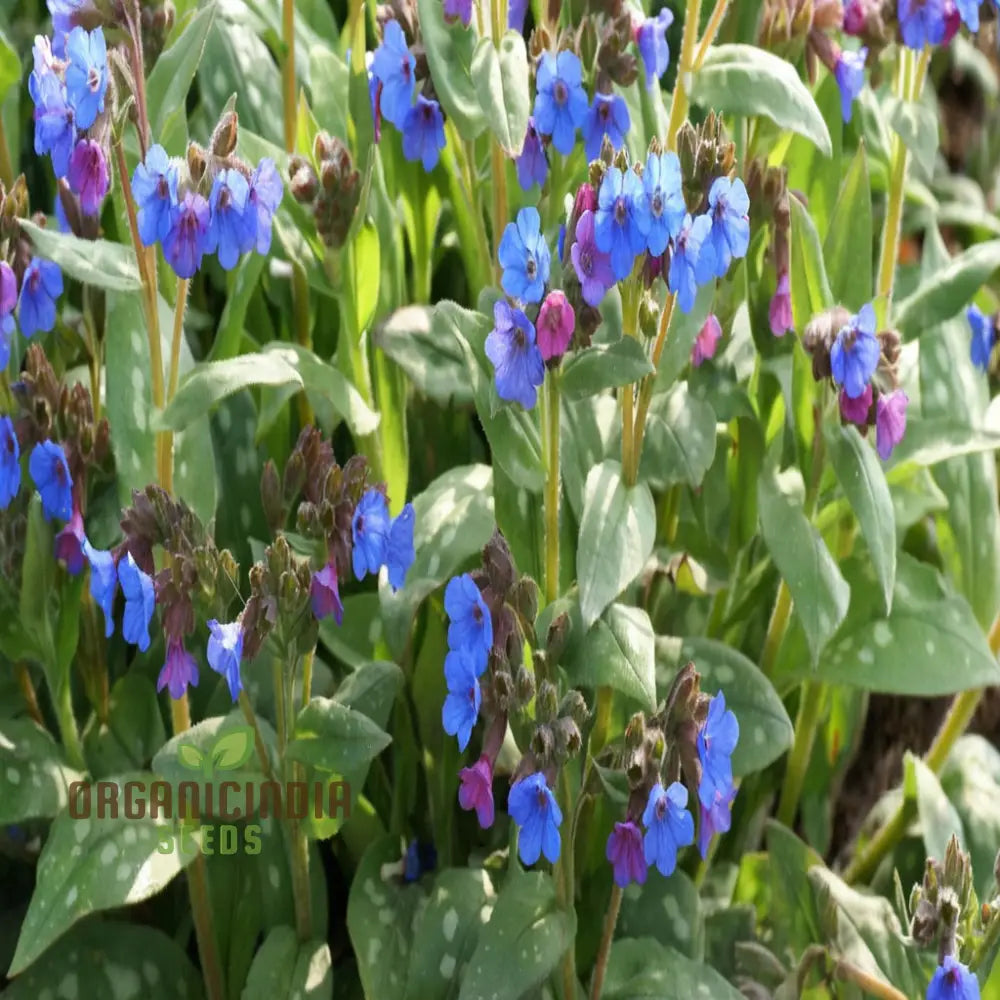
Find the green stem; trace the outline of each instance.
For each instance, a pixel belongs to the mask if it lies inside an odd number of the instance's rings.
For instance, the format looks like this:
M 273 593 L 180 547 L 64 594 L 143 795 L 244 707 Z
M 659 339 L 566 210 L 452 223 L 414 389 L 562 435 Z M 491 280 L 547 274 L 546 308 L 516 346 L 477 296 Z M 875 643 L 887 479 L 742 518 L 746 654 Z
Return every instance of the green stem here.
M 562 846 L 553 874 L 557 893 L 557 900 L 566 911 L 572 912 L 575 906 L 574 845 L 571 837 Z M 577 988 L 575 938 L 572 938 L 563 954 L 561 964 L 564 1000 L 576 1000 Z M 562 809 L 564 816 L 572 816 L 574 806 L 567 767 L 564 765 L 560 770 L 559 780 L 560 786 L 560 797 L 563 801 Z
M 605 919 L 602 937 L 593 973 L 590 995 L 590 1000 L 600 1000 L 613 938 L 622 900 L 623 892 L 619 885 L 614 885 Z
M 604 686 L 597 689 L 596 696 L 595 718 L 589 740 L 589 757 L 595 757 L 608 742 L 613 698 L 613 690 L 609 687 Z
M 693 71 L 697 71 L 702 66 L 709 49 L 717 34 L 728 8 L 730 0 L 717 0 L 704 34 L 698 47 L 697 55 L 694 60 Z
M 977 973 L 985 961 L 989 961 L 995 953 L 1000 942 L 1000 916 L 994 912 L 986 933 L 978 945 L 975 953 L 969 964 L 970 971 Z
M 6 190 L 10 190 L 15 180 L 13 167 L 4 123 L 0 115 L 0 181 Z
M 290 154 L 295 150 L 297 134 L 297 111 L 295 65 L 294 0 L 282 0 L 282 39 L 284 47 L 284 55 L 282 67 L 283 81 L 283 115 L 285 149 Z
M 265 779 L 270 782 L 274 782 L 275 778 L 265 744 L 259 726 L 256 714 L 244 688 L 239 695 L 239 703 L 245 718 L 254 731 L 255 747 Z
M 852 983 L 861 988 L 863 992 L 881 1000 L 906 1000 L 906 996 L 896 988 L 845 960 L 839 960 L 834 969 L 834 977 Z
M 311 326 L 310 321 L 308 279 L 304 268 L 300 262 L 295 261 L 292 266 L 292 280 L 291 284 L 292 304 L 296 341 L 301 346 L 311 351 L 312 347 Z M 298 394 L 297 402 L 301 427 L 312 425 L 315 421 L 305 388 Z
M 71 685 L 68 676 L 60 686 L 57 695 L 57 719 L 68 762 L 75 768 L 81 771 L 86 771 L 86 765 L 78 730 L 73 710 Z
M 37 698 L 37 694 L 27 664 L 22 661 L 14 663 L 14 673 L 26 705 L 30 717 L 41 727 L 45 728 L 45 722 Z
M 778 821 L 791 828 L 794 822 L 821 717 L 826 695 L 826 685 L 818 681 L 808 681 L 803 685 L 798 714 L 796 721 L 794 742 L 788 762 L 777 815 Z
M 768 627 L 761 656 L 761 670 L 766 677 L 771 677 L 780 647 L 787 629 L 792 605 L 791 595 L 787 584 L 783 578 L 780 582 L 777 596 Z
M 168 385 L 163 405 L 169 405 L 175 394 L 178 386 L 181 345 L 183 338 L 183 322 L 187 304 L 190 282 L 183 278 L 177 285 L 177 296 L 174 312 Z M 165 430 L 162 437 L 162 446 L 159 452 L 159 464 L 158 475 L 159 485 L 169 493 L 173 493 L 174 437 L 172 430 Z
M 635 424 L 636 384 L 630 383 L 622 387 L 621 393 L 622 407 L 622 462 L 624 483 L 628 486 L 636 485 L 638 470 L 638 463 L 636 449 Z M 637 280 L 631 277 L 622 286 L 623 335 L 638 339 L 639 312 L 642 296 L 642 291 Z
M 687 114 L 689 103 L 689 99 L 685 85 L 685 77 L 694 69 L 695 48 L 700 20 L 701 0 L 689 0 L 686 7 L 680 56 L 676 81 L 671 103 L 667 139 L 667 149 L 675 151 L 677 134 Z
M 553 369 L 549 372 L 544 384 L 547 451 L 547 474 L 545 492 L 545 536 L 546 558 L 545 587 L 547 604 L 555 601 L 559 594 L 560 550 L 559 525 L 561 484 L 560 469 L 560 405 L 559 370 Z
M 212 910 L 208 887 L 207 866 L 204 855 L 199 850 L 187 871 L 187 879 L 198 948 L 208 1000 L 223 1000 L 226 996 L 225 982 L 212 922 Z

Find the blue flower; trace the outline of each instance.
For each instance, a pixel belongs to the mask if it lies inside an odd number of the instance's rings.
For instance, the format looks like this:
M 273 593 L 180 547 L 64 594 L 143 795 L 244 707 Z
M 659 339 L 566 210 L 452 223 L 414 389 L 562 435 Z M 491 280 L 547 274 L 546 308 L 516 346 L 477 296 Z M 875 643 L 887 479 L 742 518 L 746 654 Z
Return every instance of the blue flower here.
M 645 69 L 647 90 L 652 91 L 668 67 L 670 54 L 666 34 L 674 19 L 673 13 L 664 7 L 655 18 L 647 18 L 636 31 L 636 40 Z
M 709 238 L 712 226 L 711 219 L 708 215 L 702 215 L 694 219 L 688 213 L 675 239 L 668 276 L 668 289 L 676 295 L 682 312 L 690 312 L 696 300 L 698 286 L 711 280 L 715 273 L 715 253 Z
M 980 1000 L 981 993 L 977 977 L 965 966 L 959 963 L 953 955 L 947 955 L 939 966 L 929 984 L 925 1000 Z
M 437 853 L 434 845 L 421 843 L 414 839 L 409 844 L 403 859 L 403 881 L 410 883 L 417 881 L 422 875 L 435 869 L 437 861 Z
M 664 253 L 670 240 L 677 236 L 684 221 L 686 210 L 682 189 L 681 172 L 678 156 L 672 152 L 665 152 L 658 155 L 652 153 L 648 155 L 642 179 L 650 220 L 647 241 L 647 249 L 652 256 L 657 257 Z
M 57 519 L 68 521 L 72 513 L 72 479 L 64 451 L 60 445 L 50 439 L 39 443 L 33 448 L 29 461 L 29 472 L 33 481 L 41 496 L 43 511 L 47 520 Z
M 451 650 L 465 651 L 477 677 L 486 670 L 490 650 L 493 644 L 493 630 L 491 613 L 476 583 L 468 573 L 450 580 L 445 590 L 444 607 L 450 621 L 448 632 L 448 643 Z
M 22 281 L 18 312 L 21 331 L 25 337 L 31 338 L 36 332 L 48 332 L 54 328 L 56 320 L 56 301 L 63 291 L 63 279 L 61 270 L 55 263 L 37 258 L 33 258 L 26 269 Z
M 686 787 L 676 780 L 666 790 L 659 782 L 651 789 L 642 819 L 646 830 L 643 847 L 647 864 L 654 864 L 663 876 L 670 876 L 675 870 L 678 850 L 694 842 L 694 819 L 687 810 L 688 794 Z
M 147 152 L 145 160 L 136 167 L 131 183 L 133 196 L 136 204 L 139 237 L 144 246 L 149 246 L 165 239 L 171 227 L 173 209 L 178 204 L 178 171 L 161 145 L 153 145 Z
M 486 338 L 485 351 L 495 370 L 497 395 L 503 400 L 519 402 L 525 409 L 533 408 L 537 400 L 537 389 L 544 381 L 544 364 L 541 353 L 537 345 L 535 328 L 523 312 L 510 306 L 502 299 L 494 304 L 494 327 Z
M 408 111 L 401 127 L 403 152 L 408 161 L 421 161 L 425 170 L 429 172 L 434 169 L 440 157 L 440 151 L 445 145 L 444 123 L 439 104 L 436 100 L 429 100 L 420 93 L 415 105 Z
M 700 803 L 707 809 L 713 808 L 719 798 L 727 799 L 733 788 L 733 779 L 731 757 L 739 738 L 739 725 L 734 713 L 726 708 L 724 693 L 720 692 L 710 700 L 707 718 L 698 735 L 697 750 L 702 769 L 702 775 L 698 791 Z
M 447 735 L 457 736 L 460 751 L 464 751 L 468 744 L 481 707 L 481 691 L 474 663 L 467 649 L 451 649 L 445 659 L 444 670 L 448 693 L 442 707 L 442 723 Z
M 98 115 L 103 112 L 108 79 L 107 52 L 103 32 L 99 27 L 90 32 L 78 26 L 73 28 L 66 39 L 66 54 L 69 61 L 66 70 L 66 89 L 68 103 L 74 112 L 76 127 L 81 130 L 89 129 L 94 123 Z
M 876 317 L 872 304 L 866 304 L 838 333 L 830 354 L 831 371 L 834 382 L 843 388 L 849 398 L 856 399 L 862 395 L 878 364 L 880 355 L 880 347 L 876 334 Z
M 636 256 L 644 251 L 651 221 L 642 183 L 634 171 L 610 167 L 605 172 L 598 195 L 598 208 L 595 221 L 595 238 L 598 249 L 610 255 L 613 273 L 616 281 L 624 280 L 631 274 Z
M 170 226 L 163 240 L 164 256 L 179 278 L 190 279 L 197 272 L 205 252 L 211 215 L 209 205 L 203 196 L 193 191 L 188 191 L 180 202 L 171 209 Z
M 243 635 L 241 623 L 237 621 L 221 625 L 216 618 L 206 622 L 210 635 L 207 646 L 207 658 L 210 668 L 225 677 L 228 683 L 233 702 L 236 702 L 242 689 L 240 669 L 243 647 Z
M 965 312 L 972 331 L 970 349 L 971 359 L 974 366 L 985 372 L 988 368 L 991 355 L 996 339 L 996 327 L 994 321 L 988 317 L 976 306 L 972 305 Z
M 185 695 L 188 685 L 197 686 L 199 673 L 195 659 L 184 647 L 182 638 L 171 638 L 168 642 L 165 662 L 158 677 L 157 691 L 162 691 L 164 687 L 168 688 L 171 698 L 178 700 Z
M 106 625 L 105 636 L 109 638 L 114 633 L 113 606 L 118 580 L 117 570 L 112 552 L 94 549 L 86 537 L 82 544 L 83 552 L 90 566 L 90 592 L 95 602 L 103 611 Z
M 560 852 L 560 840 L 559 827 L 562 821 L 562 814 L 554 795 L 540 772 L 536 772 L 512 784 L 508 799 L 508 812 L 520 829 L 518 841 L 518 852 L 523 864 L 530 866 L 537 862 L 541 854 L 553 864 L 558 860 Z
M 519 210 L 515 222 L 506 225 L 498 250 L 498 258 L 503 270 L 501 284 L 505 292 L 513 298 L 527 302 L 536 303 L 542 299 L 550 271 L 550 253 L 541 230 L 541 220 L 537 209 L 529 206 Z
M 523 148 L 521 153 L 516 159 L 515 164 L 519 184 L 524 191 L 529 191 L 536 183 L 540 186 L 544 185 L 548 172 L 548 162 L 532 115 L 529 119 Z
M 588 112 L 583 126 L 585 145 L 585 153 L 589 162 L 599 159 L 604 134 L 607 135 L 614 150 L 620 150 L 624 142 L 624 138 L 630 127 L 630 118 L 627 105 L 621 96 L 611 94 L 595 93 L 594 100 Z
M 735 787 L 725 796 L 717 792 L 712 805 L 709 809 L 699 801 L 699 808 L 700 818 L 698 836 L 698 848 L 703 859 L 707 858 L 708 849 L 714 835 L 728 832 L 731 825 L 731 816 L 732 804 L 736 794 Z
M 979 11 L 981 0 L 954 0 L 962 21 L 971 32 L 978 32 L 980 24 Z
M 249 210 L 249 184 L 240 172 L 234 169 L 223 169 L 215 178 L 210 195 L 209 204 L 211 214 L 204 250 L 209 253 L 217 252 L 220 265 L 226 270 L 231 270 L 238 262 L 241 255 L 253 248 L 255 237 L 252 214 Z
M 412 105 L 415 86 L 415 58 L 409 50 L 403 31 L 397 21 L 389 20 L 384 27 L 382 44 L 376 49 L 372 65 L 372 72 L 382 84 L 380 107 L 383 116 L 401 130 Z
M 155 608 L 155 592 L 152 578 L 137 565 L 131 553 L 127 552 L 118 565 L 118 577 L 126 603 L 124 612 L 122 633 L 126 641 L 137 646 L 143 653 L 150 647 L 149 625 Z
M 842 50 L 834 68 L 834 75 L 841 93 L 842 116 L 845 123 L 850 123 L 852 116 L 852 103 L 864 87 L 865 79 L 864 73 L 868 50 L 865 46 L 856 51 Z
M 19 444 L 14 426 L 10 416 L 0 415 L 0 510 L 7 508 L 17 494 L 21 485 L 20 451 Z
M 725 276 L 733 258 L 742 258 L 746 254 L 749 244 L 750 231 L 748 215 L 749 207 L 749 198 L 743 181 L 738 178 L 732 182 L 726 176 L 715 179 L 710 189 L 708 214 L 712 221 L 710 239 L 714 251 L 715 275 L 720 278 Z
M 528 0 L 509 0 L 508 7 L 508 29 L 512 30 L 520 34 L 523 33 L 524 23 L 527 11 L 528 4 Z
M 415 512 L 412 504 L 408 503 L 392 522 L 388 537 L 386 561 L 390 586 L 395 592 L 404 586 L 406 575 L 415 560 L 414 537 Z
M 446 21 L 450 23 L 455 20 L 460 20 L 464 27 L 468 27 L 471 19 L 472 7 L 472 0 L 443 0 L 443 8 Z
M 35 124 L 34 147 L 36 155 L 50 154 L 56 178 L 64 177 L 67 173 L 75 139 L 74 118 L 73 112 L 67 103 L 65 87 L 59 79 L 51 72 L 39 75 L 37 71 L 31 74 L 28 87 L 35 106 L 33 114 Z
M 901 34 L 904 44 L 911 49 L 921 50 L 927 45 L 938 45 L 944 40 L 947 29 L 945 0 L 898 0 L 898 16 Z
M 58 191 L 54 199 L 53 212 L 58 228 L 61 233 L 71 233 L 72 228 L 66 215 L 62 199 Z
M 582 68 L 579 58 L 572 52 L 563 50 L 556 56 L 549 51 L 543 55 L 537 71 L 534 116 L 537 129 L 542 134 L 551 136 L 554 147 L 565 156 L 572 151 L 575 140 L 576 129 L 583 125 L 588 109 L 587 97 L 582 85 Z
M 353 551 L 352 555 L 354 575 L 360 582 L 367 573 L 377 574 L 386 560 L 388 541 L 390 529 L 390 518 L 388 506 L 385 496 L 377 490 L 370 489 L 361 498 L 356 507 L 352 521 Z
M 255 233 L 256 251 L 260 254 L 267 254 L 271 246 L 273 217 L 277 211 L 284 194 L 284 186 L 274 161 L 266 156 L 259 163 L 252 175 L 249 187 L 249 203 L 257 218 L 248 223 L 250 230 Z

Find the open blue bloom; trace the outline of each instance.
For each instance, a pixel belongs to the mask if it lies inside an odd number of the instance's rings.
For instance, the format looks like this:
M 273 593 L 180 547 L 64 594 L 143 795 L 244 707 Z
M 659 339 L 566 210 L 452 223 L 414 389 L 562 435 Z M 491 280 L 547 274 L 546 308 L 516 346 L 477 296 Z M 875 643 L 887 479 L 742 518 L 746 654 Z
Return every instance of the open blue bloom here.
M 385 496 L 377 490 L 369 489 L 361 498 L 356 507 L 352 521 L 353 550 L 352 555 L 354 576 L 361 581 L 367 573 L 377 574 L 386 560 L 390 523 L 389 509 Z
M 35 105 L 33 114 L 35 126 L 34 137 L 34 148 L 37 155 L 49 154 L 56 177 L 61 178 L 67 174 L 75 139 L 74 114 L 67 102 L 64 84 L 52 73 L 39 74 L 33 71 L 29 80 L 29 90 Z
M 37 332 L 48 332 L 54 328 L 56 320 L 56 301 L 63 291 L 63 277 L 60 268 L 55 263 L 35 257 L 31 260 L 23 276 L 18 310 L 20 329 L 24 336 L 30 338 Z
M 485 351 L 495 370 L 497 394 L 503 400 L 518 402 L 526 409 L 532 409 L 537 401 L 537 389 L 544 381 L 544 362 L 536 341 L 536 332 L 534 326 L 523 312 L 510 306 L 502 299 L 494 304 L 494 327 L 486 338 Z
M 204 250 L 209 253 L 217 252 L 220 265 L 226 270 L 234 268 L 242 254 L 252 249 L 255 241 L 255 229 L 253 216 L 249 206 L 249 185 L 245 177 L 236 169 L 224 169 L 216 175 L 209 199 L 210 219 Z
M 81 130 L 89 129 L 94 123 L 98 115 L 103 112 L 108 79 L 107 52 L 103 32 L 99 27 L 90 32 L 78 26 L 69 33 L 66 42 L 66 53 L 68 60 L 66 71 L 66 87 L 68 103 L 74 112 L 76 127 Z
M 862 395 L 877 367 L 880 355 L 880 346 L 876 334 L 876 317 L 872 304 L 866 304 L 838 333 L 830 354 L 831 371 L 834 381 L 843 388 L 849 398 L 856 399 Z
M 589 162 L 599 158 L 604 136 L 607 135 L 614 150 L 620 150 L 624 142 L 624 138 L 630 127 L 630 116 L 626 102 L 620 95 L 596 93 L 592 104 L 587 113 L 583 127 L 585 146 L 585 153 Z
M 712 221 L 710 240 L 714 251 L 715 275 L 721 278 L 727 273 L 732 259 L 745 257 L 749 244 L 750 230 L 748 214 L 750 204 L 748 194 L 742 179 L 731 181 L 726 176 L 715 179 L 710 189 L 708 214 Z
M 974 366 L 985 372 L 988 368 L 991 355 L 996 339 L 996 327 L 993 319 L 988 317 L 976 306 L 972 305 L 965 312 L 972 331 L 970 349 L 971 359 Z
M 509 0 L 508 7 L 508 29 L 512 30 L 520 34 L 523 33 L 528 4 L 528 0 Z
M 43 512 L 47 520 L 57 519 L 68 521 L 72 514 L 72 479 L 64 451 L 60 445 L 50 439 L 39 442 L 33 449 L 29 461 L 29 473 L 41 497 Z
M 610 256 L 599 249 L 596 243 L 594 213 L 590 210 L 585 210 L 576 224 L 575 240 L 570 249 L 570 258 L 581 287 L 581 292 L 584 302 L 593 307 L 597 308 L 606 293 L 615 283 L 615 278 L 611 263 Z
M 707 809 L 714 807 L 718 798 L 727 798 L 733 789 L 733 778 L 731 757 L 739 738 L 739 726 L 735 714 L 726 708 L 724 693 L 720 692 L 710 700 L 707 718 L 698 735 L 697 750 L 702 769 L 702 775 L 698 791 L 700 802 Z
M 89 6 L 86 0 L 47 0 L 47 6 L 52 19 L 53 31 L 52 47 L 55 54 L 61 58 L 64 57 L 66 37 L 78 23 L 78 18 L 85 6 Z
M 273 217 L 277 211 L 284 195 L 284 186 L 274 161 L 269 156 L 261 159 L 251 177 L 249 188 L 249 205 L 256 216 L 247 224 L 254 233 L 256 250 L 259 254 L 267 254 L 271 246 Z
M 564 50 L 555 55 L 550 52 L 544 53 L 538 67 L 536 81 L 536 96 L 534 106 L 534 120 L 539 133 L 552 137 L 552 143 L 558 152 L 567 155 L 573 150 L 576 130 L 583 125 L 588 109 L 587 97 L 582 85 L 582 68 L 579 58 L 572 52 Z
M 443 0 L 443 8 L 446 21 L 450 22 L 456 20 L 460 20 L 464 27 L 468 27 L 471 19 L 472 7 L 472 0 Z
M 669 48 L 666 38 L 666 32 L 673 23 L 674 15 L 669 9 L 663 8 L 656 17 L 647 18 L 636 31 L 636 40 L 645 69 L 647 90 L 652 91 L 669 65 Z
M 166 658 L 158 678 L 157 691 L 162 691 L 166 686 L 172 699 L 178 700 L 184 696 L 188 686 L 196 686 L 199 679 L 198 667 L 194 657 L 185 649 L 182 638 L 177 637 L 168 639 Z
M 677 236 L 684 221 L 686 210 L 682 187 L 680 163 L 676 153 L 665 152 L 658 155 L 653 153 L 648 155 L 642 179 L 650 220 L 647 238 L 647 249 L 652 256 L 657 257 L 664 253 L 670 240 Z
M 131 553 L 127 552 L 118 565 L 118 577 L 126 603 L 124 612 L 122 633 L 126 641 L 137 646 L 144 653 L 150 646 L 149 625 L 155 609 L 155 590 L 152 578 L 137 565 Z
M 460 751 L 464 751 L 468 745 L 472 730 L 476 723 L 481 705 L 481 691 L 474 663 L 467 649 L 451 649 L 445 658 L 444 671 L 448 691 L 442 709 L 442 725 L 448 735 L 457 736 Z
M 519 184 L 524 191 L 529 191 L 535 183 L 540 186 L 544 185 L 548 171 L 548 162 L 532 115 L 529 119 L 523 148 L 521 153 L 516 159 L 515 164 Z
M 486 670 L 490 650 L 493 644 L 493 630 L 491 613 L 476 583 L 468 573 L 450 579 L 445 589 L 444 606 L 449 619 L 448 642 L 450 649 L 465 652 L 477 677 Z
M 498 250 L 498 259 L 503 270 L 501 284 L 505 292 L 511 297 L 526 302 L 537 303 L 542 299 L 550 271 L 550 253 L 541 230 L 541 219 L 536 208 L 529 206 L 519 210 L 515 222 L 506 225 Z
M 947 31 L 946 6 L 945 0 L 898 0 L 898 16 L 901 35 L 905 46 L 915 50 L 922 50 L 925 45 L 939 45 L 944 39 Z
M 865 46 L 856 51 L 842 50 L 834 68 L 834 75 L 840 91 L 841 97 L 842 116 L 845 123 L 850 123 L 852 116 L 852 106 L 854 101 L 864 87 L 865 79 L 864 73 L 868 50 Z
M 926 995 L 926 1000 L 980 1000 L 981 993 L 977 977 L 965 966 L 958 962 L 952 954 L 945 957 L 930 981 Z
M 172 211 L 178 202 L 178 171 L 161 145 L 152 145 L 147 152 L 145 160 L 136 167 L 131 184 L 137 210 L 137 220 L 139 236 L 144 246 L 149 246 L 165 239 L 171 227 Z
M 687 313 L 693 308 L 699 286 L 711 280 L 716 272 L 714 247 L 710 240 L 712 224 L 710 216 L 702 215 L 694 219 L 687 213 L 679 232 L 675 238 L 668 275 L 668 289 L 675 294 L 682 312 Z
M 445 147 L 444 121 L 440 106 L 436 100 L 429 100 L 420 93 L 415 105 L 409 109 L 401 127 L 403 152 L 406 159 L 412 162 L 421 161 L 425 170 L 429 172 L 438 164 L 440 152 Z
M 646 864 L 655 864 L 662 875 L 669 876 L 675 871 L 678 850 L 694 842 L 694 819 L 687 810 L 688 792 L 684 785 L 675 781 L 666 790 L 659 782 L 651 789 L 642 819 L 646 830 L 643 845 Z
M 601 251 L 610 255 L 613 274 L 616 281 L 624 280 L 631 274 L 636 256 L 644 251 L 651 220 L 642 183 L 634 171 L 610 167 L 605 172 L 598 194 L 598 207 L 595 219 L 595 238 L 597 246 Z
M 414 537 L 415 512 L 412 504 L 408 503 L 393 520 L 389 531 L 385 564 L 388 572 L 388 580 L 394 592 L 404 586 L 406 575 L 415 560 Z
M 0 415 L 0 510 L 6 509 L 17 494 L 21 484 L 20 451 L 19 444 L 14 426 L 10 416 Z
M 164 256 L 179 278 L 190 279 L 197 272 L 206 249 L 211 215 L 209 204 L 203 196 L 193 191 L 188 191 L 183 198 L 171 211 L 169 229 L 163 240 Z
M 523 863 L 528 866 L 535 864 L 542 855 L 553 864 L 558 860 L 560 852 L 560 837 L 559 830 L 562 820 L 562 814 L 558 804 L 542 773 L 536 772 L 512 784 L 508 798 L 508 812 L 520 829 L 518 841 L 518 853 Z
M 979 11 L 981 0 L 954 0 L 956 6 L 962 21 L 971 33 L 978 32 L 980 24 L 980 16 Z
M 342 624 L 344 608 L 339 593 L 339 581 L 335 561 L 331 559 L 322 569 L 314 573 L 311 580 L 310 591 L 311 609 L 317 620 L 321 620 L 332 615 L 338 626 Z
M 412 105 L 415 86 L 415 58 L 409 50 L 403 30 L 397 21 L 391 20 L 384 25 L 383 40 L 376 50 L 372 65 L 372 72 L 382 85 L 380 104 L 381 114 L 401 130 Z
M 114 558 L 111 552 L 94 549 L 86 537 L 82 544 L 83 553 L 90 566 L 90 592 L 95 602 L 104 614 L 106 627 L 105 632 L 106 639 L 114 633 L 113 606 L 118 580 L 118 576 Z
M 233 702 L 236 702 L 242 689 L 240 669 L 243 647 L 243 635 L 241 623 L 237 621 L 221 625 L 216 618 L 206 622 L 210 635 L 207 646 L 207 660 L 212 669 L 226 678 Z

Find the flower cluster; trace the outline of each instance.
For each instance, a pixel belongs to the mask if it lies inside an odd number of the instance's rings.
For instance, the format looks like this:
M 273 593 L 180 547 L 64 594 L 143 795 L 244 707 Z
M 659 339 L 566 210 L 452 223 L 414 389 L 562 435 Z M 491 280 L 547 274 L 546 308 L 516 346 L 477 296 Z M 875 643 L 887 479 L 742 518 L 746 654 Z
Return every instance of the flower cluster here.
M 33 257 L 24 268 L 20 280 L 20 289 L 16 270 L 6 261 L 0 259 L 0 371 L 4 370 L 9 362 L 13 335 L 17 326 L 26 338 L 53 330 L 56 323 L 56 304 L 64 289 L 63 276 L 59 267 L 51 261 Z M 15 323 L 15 306 L 17 311 L 17 322 Z
M 339 139 L 321 131 L 314 142 L 313 155 L 316 166 L 303 156 L 291 156 L 289 163 L 290 189 L 295 200 L 310 207 L 318 234 L 326 245 L 336 249 L 345 243 L 360 200 L 361 190 L 360 175 L 345 144 Z

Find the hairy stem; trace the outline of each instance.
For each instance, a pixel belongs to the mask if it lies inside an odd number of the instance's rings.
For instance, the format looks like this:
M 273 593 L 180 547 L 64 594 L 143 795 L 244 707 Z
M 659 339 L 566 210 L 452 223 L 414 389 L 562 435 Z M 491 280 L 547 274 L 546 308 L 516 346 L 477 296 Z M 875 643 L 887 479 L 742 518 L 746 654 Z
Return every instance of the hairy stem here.
M 294 152 L 297 134 L 297 115 L 295 59 L 294 0 L 282 0 L 282 39 L 284 47 L 284 55 L 282 67 L 283 90 L 284 132 L 285 150 L 289 153 Z
M 766 677 L 770 677 L 773 671 L 777 659 L 777 655 L 784 637 L 789 621 L 792 604 L 790 591 L 786 582 L 783 578 L 779 584 L 779 588 L 765 638 L 760 664 L 761 670 Z
M 45 722 L 37 698 L 37 694 L 26 663 L 19 661 L 14 664 L 14 671 L 17 682 L 25 701 L 29 716 L 40 726 L 45 727 Z
M 572 912 L 575 906 L 574 844 L 571 837 L 563 844 L 553 872 L 558 901 L 565 910 Z M 561 961 L 564 1000 L 576 1000 L 577 986 L 575 939 L 571 939 Z M 563 800 L 562 807 L 564 815 L 572 815 L 573 807 L 572 791 L 566 766 L 560 768 L 559 781 L 559 797 Z
M 806 774 L 811 757 L 826 695 L 826 686 L 818 681 L 808 681 L 803 685 L 795 729 L 794 741 L 786 770 L 777 816 L 778 821 L 789 827 L 793 825 L 797 811 Z
M 616 883 L 613 887 L 604 923 L 602 937 L 593 972 L 590 995 L 590 1000 L 600 1000 L 610 952 L 623 895 L 622 889 Z
M 58 687 L 58 691 L 53 693 L 55 699 L 58 724 L 68 762 L 75 768 L 81 771 L 86 771 L 86 765 L 72 704 L 72 691 L 68 675 Z
M 178 282 L 177 291 L 177 298 L 174 311 L 168 383 L 164 405 L 169 405 L 175 395 L 179 378 L 179 369 L 181 346 L 183 338 L 183 321 L 188 299 L 189 280 L 183 279 Z M 158 452 L 158 477 L 160 486 L 169 493 L 173 493 L 174 457 L 174 435 L 172 430 L 166 430 L 162 432 L 162 444 Z
M 634 444 L 633 448 L 636 464 L 640 463 L 647 415 L 652 398 L 656 376 L 655 372 L 645 377 L 640 384 L 639 396 L 634 425 Z M 652 366 L 658 370 L 659 362 L 665 347 L 667 335 L 676 300 L 676 294 L 669 294 L 660 315 L 658 330 L 651 357 Z
M 696 71 L 701 67 L 716 36 L 728 9 L 730 0 L 717 0 L 703 36 L 699 45 L 692 69 Z
M 686 7 L 680 57 L 676 81 L 671 101 L 666 149 L 676 151 L 677 145 L 677 134 L 687 114 L 689 106 L 689 99 L 685 84 L 685 77 L 694 69 L 695 48 L 700 20 L 701 0 L 690 0 Z
M 239 703 L 244 716 L 248 724 L 254 729 L 255 746 L 256 752 L 261 765 L 262 771 L 267 781 L 274 782 L 275 778 L 272 767 L 253 707 L 245 689 L 240 692 Z
M 547 604 L 553 602 L 559 596 L 560 550 L 559 525 L 561 488 L 560 463 L 560 391 L 558 370 L 549 370 L 544 385 L 545 401 L 544 414 L 546 426 L 545 430 L 547 449 L 547 474 L 545 492 L 545 591 Z
M 865 993 L 882 1000 L 906 1000 L 906 996 L 896 988 L 845 960 L 839 960 L 834 969 L 834 977 L 852 983 L 861 988 Z

